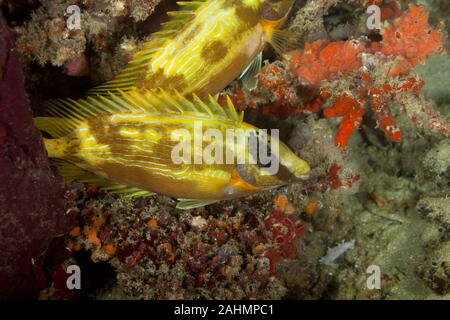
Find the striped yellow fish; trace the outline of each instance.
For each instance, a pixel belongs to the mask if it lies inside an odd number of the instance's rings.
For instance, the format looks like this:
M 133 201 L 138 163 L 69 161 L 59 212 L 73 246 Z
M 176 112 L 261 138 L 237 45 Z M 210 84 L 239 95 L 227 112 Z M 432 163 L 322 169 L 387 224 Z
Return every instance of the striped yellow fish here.
M 35 118 L 35 124 L 53 137 L 44 141 L 49 157 L 60 159 L 59 164 L 63 176 L 68 180 L 92 182 L 116 191 L 141 194 L 156 192 L 180 199 L 179 208 L 193 208 L 225 199 L 233 199 L 283 185 L 304 178 L 309 169 L 308 164 L 296 156 L 287 146 L 280 142 L 277 151 L 272 159 L 278 162 L 277 172 L 267 173 L 267 162 L 263 165 L 257 161 L 239 162 L 238 156 L 249 152 L 249 158 L 257 159 L 249 150 L 248 138 L 263 136 L 262 131 L 244 122 L 242 114 L 238 114 L 230 99 L 226 107 L 222 107 L 212 97 L 202 100 L 194 95 L 190 100 L 175 92 L 170 94 L 162 90 L 141 90 L 94 97 L 89 97 L 85 100 L 57 100 L 50 103 L 48 110 L 50 117 Z M 224 137 L 232 130 L 237 131 L 244 139 L 221 140 L 211 136 L 200 141 L 200 145 L 194 143 L 186 149 L 194 156 L 209 154 L 203 151 L 212 146 L 214 151 L 199 162 L 180 161 L 174 157 L 177 148 L 206 134 L 208 130 Z M 220 153 L 225 154 L 233 148 L 232 161 L 212 161 Z M 176 137 L 181 131 L 194 133 L 183 140 Z M 198 124 L 204 128 L 199 132 L 195 131 Z M 267 143 L 278 142 L 273 136 Z
M 114 79 L 91 90 L 89 94 L 106 94 L 145 88 L 149 89 L 160 88 L 167 90 L 176 90 L 183 95 L 195 93 L 202 98 L 217 94 L 241 74 L 245 82 L 254 87 L 254 76 L 261 68 L 262 50 L 266 42 L 272 44 L 275 49 L 282 52 L 295 43 L 295 35 L 287 31 L 278 29 L 285 20 L 294 0 L 204 0 L 202 1 L 183 1 L 177 2 L 183 10 L 168 13 L 172 20 L 162 24 L 162 30 L 152 35 L 150 39 L 134 57 L 126 68 Z

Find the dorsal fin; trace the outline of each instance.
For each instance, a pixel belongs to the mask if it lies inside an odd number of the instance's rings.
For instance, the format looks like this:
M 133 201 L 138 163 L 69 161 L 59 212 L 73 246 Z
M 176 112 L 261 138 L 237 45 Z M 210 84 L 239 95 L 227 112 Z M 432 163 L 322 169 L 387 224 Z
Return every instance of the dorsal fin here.
M 134 56 L 125 69 L 124 69 L 113 79 L 88 91 L 88 94 L 104 94 L 109 91 L 110 92 L 127 91 L 136 89 L 135 84 L 137 79 L 143 76 L 147 69 L 146 68 L 152 59 L 154 54 L 168 41 L 172 40 L 195 16 L 197 10 L 208 0 L 200 0 L 196 1 L 178 1 L 177 3 L 181 10 L 167 12 L 169 20 L 161 24 L 161 29 L 150 36 L 150 40 L 144 43 L 141 48 Z
M 125 92 L 120 91 L 118 94 L 110 93 L 106 95 L 89 96 L 88 98 L 76 100 L 70 99 L 62 99 L 49 101 L 46 110 L 49 116 L 54 118 L 36 118 L 35 122 L 38 127 L 56 137 L 63 136 L 70 132 L 84 120 L 90 118 L 105 114 L 130 113 L 175 113 L 179 114 L 186 113 L 192 113 L 203 114 L 211 118 L 217 117 L 233 121 L 239 123 L 243 121 L 243 114 L 237 112 L 230 98 L 228 97 L 226 106 L 220 105 L 215 98 L 211 96 L 205 101 L 194 95 L 191 100 L 183 96 L 178 91 L 173 91 L 169 93 L 161 89 L 155 91 L 144 89 Z

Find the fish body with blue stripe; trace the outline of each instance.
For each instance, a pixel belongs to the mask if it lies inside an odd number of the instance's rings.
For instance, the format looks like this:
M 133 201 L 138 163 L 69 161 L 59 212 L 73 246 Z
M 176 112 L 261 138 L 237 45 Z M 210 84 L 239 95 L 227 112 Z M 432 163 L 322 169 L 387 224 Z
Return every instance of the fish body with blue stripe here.
M 177 2 L 181 7 L 180 11 L 169 12 L 170 20 L 162 25 L 162 30 L 152 35 L 151 39 L 137 52 L 126 68 L 112 80 L 91 90 L 89 94 L 104 94 L 125 92 L 140 89 L 150 89 L 161 88 L 167 90 L 176 90 L 183 95 L 196 94 L 201 97 L 217 94 L 245 71 L 251 81 L 260 68 L 262 50 L 268 41 L 277 50 L 282 51 L 295 41 L 295 35 L 279 28 L 285 20 L 294 1 L 290 0 L 212 0 L 210 1 L 183 1 Z
M 243 121 L 242 114 L 237 113 L 231 101 L 224 108 L 211 97 L 204 101 L 196 96 L 189 100 L 178 93 L 152 90 L 140 90 L 113 95 L 92 97 L 82 100 L 59 100 L 51 102 L 48 108 L 50 117 L 35 118 L 37 127 L 53 136 L 45 141 L 49 157 L 57 160 L 60 171 L 67 181 L 75 180 L 95 183 L 112 191 L 140 194 L 155 192 L 182 199 L 179 208 L 192 208 L 222 200 L 242 197 L 303 179 L 309 170 L 308 164 L 297 156 L 285 145 L 277 140 L 277 151 L 272 159 L 278 163 L 277 172 L 268 172 L 267 163 L 261 164 L 257 156 L 250 151 L 248 142 L 251 137 L 263 135 L 261 130 Z M 221 140 L 211 136 L 206 140 L 205 134 L 209 129 L 225 138 L 229 132 L 241 132 L 241 139 Z M 180 161 L 173 156 L 181 154 L 175 150 L 186 143 L 194 161 Z M 247 154 L 255 161 L 238 162 L 238 155 Z M 222 157 L 222 161 L 213 161 L 219 153 L 232 156 L 231 162 Z M 277 138 L 267 136 L 269 145 Z M 202 127 L 201 132 L 195 132 L 198 124 Z M 196 163 L 195 156 L 200 156 L 202 161 Z M 182 139 L 174 133 L 185 133 Z M 200 145 L 194 142 L 201 136 Z M 204 153 L 210 147 L 212 152 Z

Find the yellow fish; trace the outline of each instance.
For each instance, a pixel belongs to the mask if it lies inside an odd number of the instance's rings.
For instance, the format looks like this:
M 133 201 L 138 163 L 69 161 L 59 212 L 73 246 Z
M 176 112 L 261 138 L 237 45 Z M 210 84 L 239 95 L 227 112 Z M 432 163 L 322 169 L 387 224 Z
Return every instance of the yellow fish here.
M 243 115 L 237 113 L 230 99 L 226 107 L 220 106 L 214 98 L 202 100 L 195 95 L 189 100 L 177 92 L 169 93 L 162 90 L 141 90 L 103 96 L 89 97 L 85 100 L 57 100 L 50 103 L 48 110 L 50 117 L 35 118 L 36 126 L 53 137 L 44 140 L 49 157 L 64 160 L 59 162 L 61 173 L 68 180 L 76 179 L 83 182 L 93 182 L 114 191 L 141 194 L 156 192 L 180 199 L 178 208 L 194 208 L 221 200 L 242 197 L 303 179 L 310 169 L 307 163 L 298 157 L 284 144 L 275 137 L 243 121 Z M 266 160 L 262 161 L 258 152 L 265 148 L 270 151 Z
M 168 22 L 162 24 L 162 30 L 152 35 L 150 39 L 134 57 L 126 68 L 114 79 L 91 90 L 89 94 L 106 94 L 145 88 L 148 89 L 161 88 L 168 91 L 174 89 L 184 95 L 195 93 L 202 98 L 217 94 L 241 74 L 244 84 L 254 87 L 256 81 L 254 77 L 261 67 L 263 47 L 267 41 L 278 51 L 283 52 L 297 41 L 295 34 L 277 28 L 285 21 L 294 0 L 206 0 L 201 1 L 177 1 L 182 10 L 168 13 L 171 18 Z

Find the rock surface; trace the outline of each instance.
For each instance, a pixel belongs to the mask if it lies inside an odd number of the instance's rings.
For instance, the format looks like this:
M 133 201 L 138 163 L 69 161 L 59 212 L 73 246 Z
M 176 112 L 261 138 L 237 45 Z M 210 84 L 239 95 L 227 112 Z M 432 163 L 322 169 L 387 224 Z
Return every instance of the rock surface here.
M 64 186 L 62 180 L 51 168 L 38 131 L 33 125 L 32 114 L 23 84 L 23 75 L 18 53 L 14 50 L 15 36 L 0 15 L 0 182 L 0 258 L 0 298 L 26 298 L 32 296 L 41 288 L 48 286 L 48 276 L 51 272 L 51 266 L 57 261 L 56 257 L 64 253 L 64 248 L 61 236 L 69 231 L 72 223 L 72 218 L 64 213 Z M 63 250 L 54 250 L 59 247 Z

